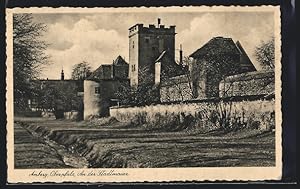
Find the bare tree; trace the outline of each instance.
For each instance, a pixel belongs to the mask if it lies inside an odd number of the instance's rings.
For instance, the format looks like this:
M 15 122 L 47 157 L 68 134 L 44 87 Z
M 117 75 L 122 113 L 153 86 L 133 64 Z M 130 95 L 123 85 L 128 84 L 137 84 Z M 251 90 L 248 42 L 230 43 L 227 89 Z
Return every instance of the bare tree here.
M 73 66 L 71 77 L 72 79 L 77 80 L 83 80 L 88 77 L 89 77 L 92 72 L 91 70 L 91 66 L 86 61 L 82 61 L 82 62 L 77 64 Z
M 191 68 L 192 62 L 193 60 L 188 57 L 184 57 L 183 61 L 181 62 L 177 62 L 178 66 L 177 68 L 173 66 L 167 65 L 163 65 L 165 66 L 161 76 L 164 87 L 169 89 L 173 89 L 176 91 L 172 91 L 168 93 L 167 93 L 163 94 L 166 95 L 167 99 L 163 99 L 165 100 L 169 99 L 170 102 L 173 96 L 179 95 L 180 97 L 180 101 L 182 101 L 194 98 L 193 86 L 192 85 L 191 73 L 189 69 Z M 173 78 L 172 75 L 177 75 Z
M 153 74 L 149 74 L 149 68 L 145 67 L 141 69 L 139 69 L 139 77 L 143 79 L 139 81 L 139 85 L 131 87 L 125 83 L 122 85 L 116 93 L 117 99 L 118 97 L 121 103 L 121 104 L 132 105 L 148 105 L 159 101 L 159 88 L 158 88 L 154 85 L 153 84 L 154 76 Z
M 255 49 L 255 55 L 258 62 L 262 65 L 264 69 L 274 69 L 275 65 L 275 55 L 274 38 L 273 36 L 270 40 L 266 41 L 262 41 L 260 45 Z
M 38 77 L 43 65 L 48 64 L 49 62 L 49 56 L 46 55 L 45 51 L 48 45 L 48 44 L 40 38 L 46 30 L 46 25 L 42 23 L 36 23 L 33 19 L 32 14 L 13 14 L 13 61 L 14 83 L 14 102 L 17 108 L 23 109 L 26 108 L 26 100 L 35 94 L 36 87 L 30 81 Z

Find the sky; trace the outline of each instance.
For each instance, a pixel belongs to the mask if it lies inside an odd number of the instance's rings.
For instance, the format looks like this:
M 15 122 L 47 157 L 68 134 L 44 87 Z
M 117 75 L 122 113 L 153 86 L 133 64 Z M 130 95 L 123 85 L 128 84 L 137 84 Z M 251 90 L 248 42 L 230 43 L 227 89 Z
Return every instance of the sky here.
M 65 73 L 65 78 L 70 79 L 72 68 L 75 64 L 85 61 L 89 63 L 93 70 L 103 64 L 109 64 L 120 55 L 128 62 L 129 56 L 128 28 L 138 23 L 142 23 L 145 27 L 151 24 L 157 24 L 157 18 L 161 18 L 161 23 L 167 27 L 174 24 L 176 27 L 176 34 L 175 38 L 177 50 L 182 43 L 184 57 L 188 56 L 202 46 L 212 38 L 217 36 L 230 37 L 235 41 L 239 40 L 245 50 L 257 69 L 261 68 L 255 59 L 254 54 L 254 49 L 261 41 L 265 41 L 274 36 L 274 20 L 273 13 L 267 12 L 161 12 L 125 12 L 83 13 L 38 13 L 33 14 L 34 21 L 46 24 L 48 29 L 41 38 L 50 44 L 46 51 L 50 58 L 51 63 L 44 68 L 40 78 L 59 79 L 62 67 Z M 175 50 L 176 58 L 179 58 L 179 51 Z

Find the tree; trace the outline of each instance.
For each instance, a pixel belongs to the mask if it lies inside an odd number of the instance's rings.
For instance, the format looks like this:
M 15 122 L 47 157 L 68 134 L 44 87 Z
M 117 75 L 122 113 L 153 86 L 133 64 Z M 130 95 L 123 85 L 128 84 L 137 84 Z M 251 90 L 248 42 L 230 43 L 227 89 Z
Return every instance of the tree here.
M 272 37 L 271 39 L 265 42 L 266 41 L 262 41 L 260 45 L 255 49 L 255 56 L 258 62 L 262 65 L 264 69 L 274 69 L 275 65 L 275 55 L 274 38 Z
M 72 110 L 80 112 L 82 107 L 81 106 L 82 98 L 77 95 L 78 87 L 75 83 L 69 83 L 64 82 L 50 83 L 45 82 L 43 86 L 42 90 L 39 91 L 39 94 L 37 98 L 38 102 L 38 108 L 44 110 L 48 111 L 53 111 L 55 114 L 56 118 L 62 118 L 61 114 L 64 112 L 72 111 Z
M 132 87 L 124 83 L 115 94 L 118 99 L 119 99 L 121 104 L 126 105 L 150 105 L 150 104 L 159 102 L 159 88 L 153 84 L 154 76 L 153 74 L 149 74 L 149 68 L 141 68 L 143 69 L 139 69 L 139 74 L 142 79 L 143 80 L 139 81 L 141 83 L 137 86 L 132 86 Z
M 177 65 L 171 64 L 165 64 L 164 67 L 161 72 L 161 80 L 162 84 L 161 89 L 162 89 L 160 94 L 163 101 L 183 101 L 193 99 L 193 90 L 191 77 L 191 73 L 189 69 L 190 68 L 191 68 L 192 61 L 193 60 L 188 57 L 184 57 L 182 61 L 177 61 Z
M 83 80 L 88 77 L 89 77 L 92 72 L 91 71 L 91 66 L 86 62 L 84 61 L 80 63 L 73 66 L 72 75 L 72 79 L 77 80 Z
M 26 100 L 31 97 L 35 95 L 36 91 L 33 89 L 37 89 L 31 81 L 32 80 L 37 79 L 42 68 L 42 66 L 49 63 L 49 56 L 46 55 L 45 51 L 48 45 L 48 44 L 40 38 L 46 30 L 46 25 L 42 23 L 36 23 L 33 19 L 32 14 L 13 14 L 13 57 L 14 91 L 14 101 L 16 109 L 26 109 Z

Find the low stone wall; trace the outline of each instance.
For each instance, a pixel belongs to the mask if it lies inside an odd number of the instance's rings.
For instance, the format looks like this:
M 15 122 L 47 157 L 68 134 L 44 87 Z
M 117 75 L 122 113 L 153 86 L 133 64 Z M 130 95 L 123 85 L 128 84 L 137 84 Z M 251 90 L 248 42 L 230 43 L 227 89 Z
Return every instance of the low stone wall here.
M 64 112 L 64 118 L 68 120 L 77 120 L 79 115 L 79 112 L 75 111 L 72 111 L 68 112 Z
M 254 72 L 250 72 L 231 76 L 227 77 L 219 83 L 219 96 L 221 97 L 236 96 L 255 95 L 259 95 L 264 94 L 266 95 L 274 92 L 275 88 L 275 83 L 274 72 L 272 71 L 258 71 Z
M 162 104 L 139 107 L 110 107 L 110 115 L 120 121 L 127 122 L 139 118 L 142 123 L 151 123 L 156 122 L 157 124 L 158 119 L 165 120 L 162 118 L 173 119 L 179 119 L 180 123 L 184 119 L 188 117 L 192 118 L 194 124 L 198 124 L 199 127 L 220 127 L 217 122 L 218 116 L 225 112 L 231 116 L 226 119 L 232 124 L 238 124 L 244 127 L 255 127 L 261 129 L 269 129 L 274 127 L 275 123 L 274 108 L 275 104 L 275 100 L 256 100 L 252 101 L 226 102 L 194 102 L 175 104 Z

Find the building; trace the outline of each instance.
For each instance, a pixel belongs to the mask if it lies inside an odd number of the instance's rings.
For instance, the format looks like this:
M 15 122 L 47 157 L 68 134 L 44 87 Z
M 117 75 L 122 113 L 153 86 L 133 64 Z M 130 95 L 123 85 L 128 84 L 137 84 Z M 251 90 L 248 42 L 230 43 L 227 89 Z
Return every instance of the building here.
M 79 120 L 83 119 L 83 80 L 79 80 L 65 79 L 64 76 L 64 72 L 62 69 L 61 74 L 61 79 L 47 79 L 33 80 L 31 85 L 35 86 L 35 91 L 32 96 L 28 100 L 28 106 L 31 111 L 43 113 L 44 115 L 48 115 L 52 113 L 58 118 L 63 118 L 65 112 L 76 112 L 76 117 L 75 119 Z
M 84 80 L 84 119 L 87 119 L 93 116 L 98 116 L 103 117 L 109 115 L 109 107 L 117 103 L 113 100 L 116 99 L 116 92 L 122 91 L 123 87 L 129 86 L 129 80 L 128 76 L 129 64 L 119 55 L 113 62 L 112 64 L 104 64 L 98 67 L 89 77 Z
M 227 76 L 232 75 L 243 73 L 247 72 L 256 71 L 255 67 L 250 60 L 239 42 L 235 43 L 232 39 L 233 38 L 214 37 L 203 46 L 189 56 L 193 58 L 193 62 L 191 70 L 191 76 L 195 93 L 195 98 L 202 98 L 219 97 L 219 84 L 222 79 Z
M 190 55 L 191 61 L 191 66 L 187 75 L 185 76 L 171 78 L 166 82 L 162 82 L 160 92 L 162 102 L 169 101 L 179 101 L 193 99 L 201 99 L 219 97 L 219 84 L 225 77 L 242 73 L 256 71 L 255 67 L 250 60 L 242 46 L 238 41 L 235 43 L 232 38 L 214 37 L 200 48 Z M 183 88 L 185 92 L 183 93 Z
M 175 61 L 175 26 L 166 27 L 160 24 L 160 19 L 158 19 L 158 25 L 149 25 L 149 27 L 146 27 L 142 24 L 137 24 L 129 28 L 129 68 L 130 86 L 138 86 L 144 84 L 155 84 L 155 74 L 157 78 L 162 73 L 168 70 L 164 67 L 171 67 L 178 70 L 178 65 Z M 161 63 L 162 70 L 159 70 L 159 74 L 155 72 L 155 63 Z M 179 73 L 175 71 L 174 73 Z

